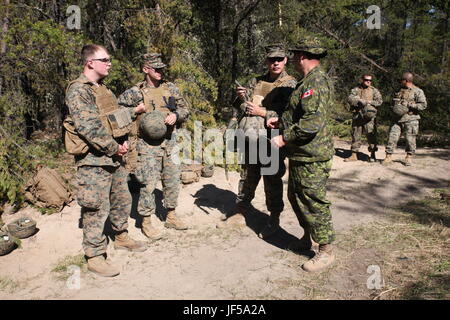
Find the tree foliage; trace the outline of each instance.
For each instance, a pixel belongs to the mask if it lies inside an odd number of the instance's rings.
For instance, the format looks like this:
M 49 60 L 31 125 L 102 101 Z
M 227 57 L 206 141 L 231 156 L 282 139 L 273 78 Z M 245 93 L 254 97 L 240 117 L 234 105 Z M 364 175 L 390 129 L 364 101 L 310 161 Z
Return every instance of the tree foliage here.
M 324 63 L 325 67 L 335 81 L 338 98 L 333 114 L 336 121 L 342 123 L 350 118 L 344 103 L 349 91 L 356 84 L 361 74 L 367 72 L 374 75 L 374 85 L 381 90 L 385 102 L 380 111 L 380 122 L 388 126 L 390 116 L 389 107 L 392 95 L 398 88 L 398 78 L 405 71 L 414 72 L 416 84 L 424 90 L 430 106 L 423 114 L 422 128 L 448 133 L 449 123 L 448 90 L 450 83 L 448 71 L 449 3 L 444 0 L 406 0 L 402 1 L 382 0 L 378 2 L 381 16 L 381 29 L 367 29 L 367 2 L 362 0 L 338 0 L 331 2 L 323 0 L 149 0 L 76 1 L 81 13 L 81 30 L 69 30 L 67 8 L 74 3 L 68 1 L 0 0 L 0 119 L 3 132 L 0 159 L 0 172 L 3 185 L 13 185 L 17 179 L 11 175 L 11 170 L 20 176 L 26 169 L 22 154 L 4 150 L 30 142 L 31 134 L 37 130 L 60 133 L 62 121 L 66 112 L 63 102 L 66 84 L 81 71 L 79 52 L 84 43 L 99 43 L 105 45 L 113 56 L 113 67 L 107 83 L 117 95 L 143 78 L 139 70 L 139 57 L 146 52 L 161 52 L 169 66 L 168 78 L 179 86 L 193 109 L 191 121 L 200 120 L 206 126 L 217 126 L 225 120 L 226 111 L 234 99 L 234 83 L 236 79 L 243 83 L 257 74 L 264 72 L 264 46 L 278 41 L 291 46 L 306 34 L 322 38 L 331 50 Z M 7 186 L 0 190 L 0 201 L 15 199 Z M 296 74 L 289 65 L 289 72 Z

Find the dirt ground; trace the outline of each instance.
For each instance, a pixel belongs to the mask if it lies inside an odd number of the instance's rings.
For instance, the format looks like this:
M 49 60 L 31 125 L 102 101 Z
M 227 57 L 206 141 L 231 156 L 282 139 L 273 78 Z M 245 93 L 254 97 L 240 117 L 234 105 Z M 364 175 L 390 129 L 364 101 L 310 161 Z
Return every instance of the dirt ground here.
M 370 249 L 360 248 L 349 257 L 337 241 L 337 261 L 334 266 L 319 274 L 308 274 L 300 267 L 309 257 L 287 250 L 288 243 L 301 237 L 302 232 L 284 191 L 285 209 L 281 217 L 282 230 L 267 240 L 259 239 L 257 233 L 268 218 L 262 182 L 258 187 L 257 195 L 252 203 L 254 207 L 247 220 L 247 226 L 243 228 L 220 223 L 220 213 L 232 211 L 237 189 L 239 173 L 230 172 L 230 183 L 226 180 L 224 170 L 216 167 L 213 178 L 201 178 L 199 182 L 184 186 L 181 191 L 177 212 L 191 226 L 188 231 L 165 230 L 165 239 L 149 244 L 145 253 L 115 251 L 111 242 L 107 252 L 112 261 L 121 267 L 121 274 L 114 278 L 102 278 L 86 271 L 86 265 L 81 267 L 79 287 L 73 285 L 74 273 L 53 271 L 57 267 L 64 267 L 64 259 L 82 256 L 81 243 L 82 231 L 79 227 L 80 209 L 75 200 L 59 214 L 43 215 L 29 207 L 14 214 L 1 217 L 6 223 L 21 216 L 29 216 L 36 220 L 39 232 L 30 238 L 22 240 L 21 247 L 0 258 L 0 300 L 5 299 L 326 299 L 331 298 L 370 299 L 373 293 L 366 285 L 368 276 L 367 267 L 376 264 L 379 259 Z M 328 189 L 328 197 L 332 202 L 333 221 L 338 238 L 356 226 L 383 220 L 387 209 L 408 200 L 423 197 L 436 188 L 448 187 L 450 149 L 419 148 L 412 167 L 403 166 L 404 151 L 399 148 L 394 156 L 395 162 L 389 166 L 369 162 L 346 163 L 342 160 L 349 155 L 349 143 L 342 141 L 335 141 L 336 153 Z M 129 220 L 129 233 L 137 239 L 146 240 L 137 227 L 139 223 L 134 212 Z M 384 159 L 384 147 L 377 152 L 378 159 Z M 154 217 L 159 228 L 164 229 L 163 222 Z M 157 191 L 157 198 L 161 199 L 162 191 Z M 288 175 L 284 177 L 286 189 Z M 364 147 L 360 150 L 367 153 Z

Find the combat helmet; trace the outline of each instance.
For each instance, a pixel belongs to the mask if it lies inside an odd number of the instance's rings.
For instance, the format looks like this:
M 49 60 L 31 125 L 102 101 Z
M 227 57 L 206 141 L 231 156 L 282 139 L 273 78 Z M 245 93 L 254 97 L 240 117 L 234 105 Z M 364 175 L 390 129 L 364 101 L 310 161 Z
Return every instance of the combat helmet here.
M 1 231 L 0 232 L 0 256 L 5 255 L 9 253 L 14 249 L 15 243 L 9 234 L 5 232 Z
M 165 137 L 167 133 L 167 127 L 165 123 L 165 116 L 160 110 L 154 110 L 145 114 L 142 118 L 140 122 L 140 132 L 145 139 L 152 140 L 159 140 Z
M 375 118 L 377 113 L 377 109 L 373 106 L 369 104 L 368 104 L 363 108 L 362 112 L 364 120 L 369 121 Z
M 394 113 L 398 116 L 402 116 L 408 112 L 409 110 L 409 108 L 404 104 L 400 103 L 396 103 L 393 107 L 392 109 Z
M 20 239 L 23 239 L 35 234 L 36 230 L 36 222 L 32 219 L 27 217 L 23 217 L 18 219 L 17 219 L 12 222 L 8 224 L 7 228 L 11 235 Z

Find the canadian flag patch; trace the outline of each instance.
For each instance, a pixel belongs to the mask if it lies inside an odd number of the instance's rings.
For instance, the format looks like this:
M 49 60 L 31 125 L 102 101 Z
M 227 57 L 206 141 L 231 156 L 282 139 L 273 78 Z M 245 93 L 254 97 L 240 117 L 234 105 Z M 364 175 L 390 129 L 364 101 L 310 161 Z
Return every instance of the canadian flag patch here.
M 309 90 L 308 90 L 302 94 L 301 99 L 305 98 L 309 96 L 313 95 L 314 91 L 311 89 Z

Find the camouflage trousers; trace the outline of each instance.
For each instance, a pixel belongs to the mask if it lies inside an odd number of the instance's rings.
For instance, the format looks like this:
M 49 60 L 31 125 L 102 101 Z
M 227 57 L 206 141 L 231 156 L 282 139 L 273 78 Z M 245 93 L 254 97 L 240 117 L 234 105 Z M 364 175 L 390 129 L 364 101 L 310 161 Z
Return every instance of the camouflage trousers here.
M 141 188 L 139 197 L 138 210 L 139 214 L 143 216 L 149 216 L 155 213 L 156 206 L 154 192 L 158 181 L 162 182 L 164 201 L 163 199 L 165 209 L 173 209 L 177 207 L 181 181 L 180 180 L 181 168 L 180 164 L 176 164 L 172 161 L 171 157 L 175 142 L 167 140 L 161 145 L 153 146 L 147 144 L 141 147 L 139 153 L 139 162 L 145 159 L 144 164 L 146 168 L 146 182 L 145 186 Z
M 128 173 L 123 166 L 118 167 L 106 166 L 82 166 L 77 169 L 78 192 L 77 195 L 77 200 L 81 208 L 83 231 L 83 248 L 87 257 L 93 257 L 101 255 L 105 253 L 107 248 L 107 238 L 104 232 L 106 220 L 109 218 L 113 230 L 118 232 L 128 229 L 128 218 L 131 208 L 131 196 L 128 189 L 127 180 Z
M 281 213 L 284 207 L 283 198 L 283 185 L 282 178 L 286 171 L 286 167 L 284 163 L 284 156 L 279 161 L 280 165 L 276 174 L 272 175 L 261 175 L 261 168 L 264 166 L 260 164 L 245 164 L 241 165 L 240 181 L 238 187 L 238 194 L 236 203 L 247 207 L 254 198 L 256 189 L 262 176 L 264 183 L 264 188 L 266 199 L 266 205 L 269 212 L 274 213 Z
M 367 137 L 368 145 L 369 143 L 368 150 L 370 152 L 378 150 L 377 145 L 377 133 L 376 118 L 371 120 L 368 123 L 361 118 L 357 118 L 352 120 L 352 141 L 351 150 L 354 152 L 358 152 L 362 144 L 361 138 L 364 133 Z
M 386 153 L 390 154 L 394 153 L 396 147 L 399 139 L 403 131 L 406 139 L 406 152 L 410 154 L 414 154 L 416 150 L 416 138 L 418 134 L 419 128 L 419 120 L 413 120 L 406 122 L 398 122 L 393 124 L 390 129 L 388 143 L 386 147 Z
M 335 240 L 335 235 L 332 223 L 332 218 L 330 208 L 331 203 L 326 198 L 326 186 L 330 173 L 332 164 L 332 160 L 321 162 L 302 162 L 290 160 L 289 165 L 288 197 L 294 211 L 300 224 L 305 230 L 309 231 L 313 240 L 320 244 L 328 244 Z

